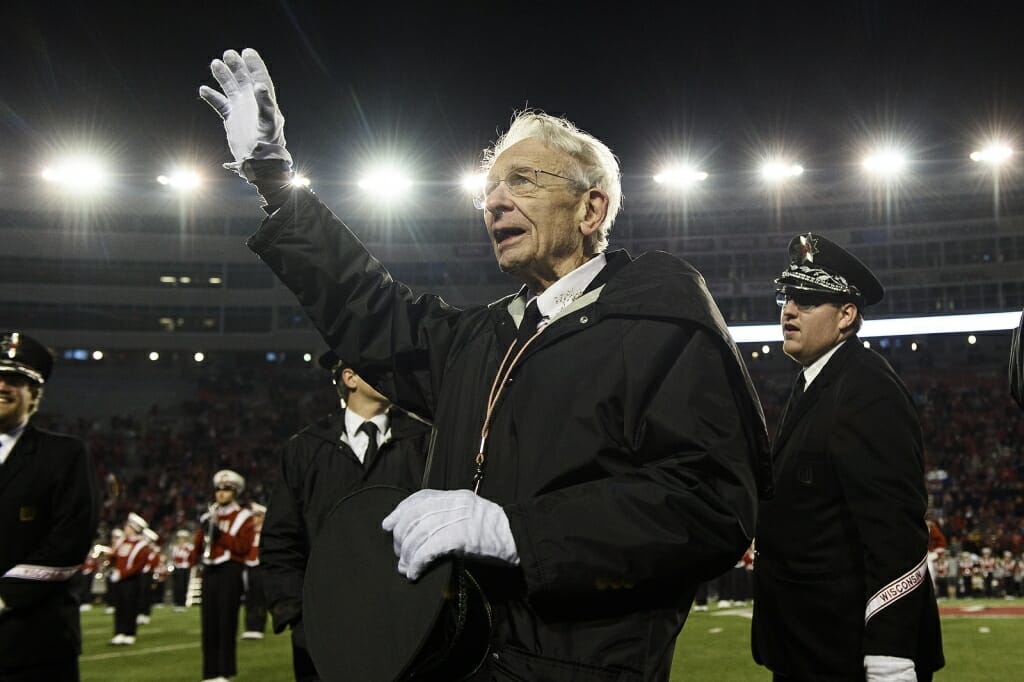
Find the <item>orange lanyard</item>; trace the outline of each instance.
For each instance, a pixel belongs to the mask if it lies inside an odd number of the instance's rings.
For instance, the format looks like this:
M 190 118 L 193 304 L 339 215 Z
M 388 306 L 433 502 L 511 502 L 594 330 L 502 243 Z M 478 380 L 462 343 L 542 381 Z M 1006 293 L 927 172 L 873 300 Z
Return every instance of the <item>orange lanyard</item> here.
M 479 448 L 475 458 L 476 468 L 473 478 L 474 486 L 474 494 L 478 492 L 484 476 L 485 450 L 492 416 L 497 403 L 511 373 L 528 347 L 541 333 L 547 327 L 545 326 L 535 332 L 522 346 L 509 363 L 508 362 L 516 346 L 517 340 L 513 341 L 500 364 L 490 391 L 485 420 L 481 430 L 481 436 Z

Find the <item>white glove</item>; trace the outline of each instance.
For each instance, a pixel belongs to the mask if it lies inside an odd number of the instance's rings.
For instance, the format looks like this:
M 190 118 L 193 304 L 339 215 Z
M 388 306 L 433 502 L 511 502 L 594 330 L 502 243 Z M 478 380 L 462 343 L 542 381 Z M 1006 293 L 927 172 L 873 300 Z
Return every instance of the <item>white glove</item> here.
M 864 664 L 866 675 L 866 682 L 917 682 L 914 660 L 904 658 L 880 655 L 865 655 Z
M 223 119 L 229 147 L 235 159 L 235 163 L 227 163 L 223 166 L 244 176 L 241 165 L 245 160 L 282 159 L 291 164 L 292 158 L 285 147 L 284 118 L 277 104 L 275 90 L 264 61 L 255 50 L 246 47 L 240 55 L 234 50 L 226 50 L 222 60 L 212 60 L 210 67 L 213 76 L 221 87 L 224 94 L 203 84 L 198 93 Z
M 410 580 L 417 580 L 436 558 L 449 554 L 495 559 L 514 565 L 519 565 L 519 558 L 507 516 L 500 506 L 483 498 L 468 490 L 443 491 L 435 490 L 421 490 L 406 498 L 382 522 L 382 529 L 393 534 L 393 547 L 398 560 L 398 571 Z

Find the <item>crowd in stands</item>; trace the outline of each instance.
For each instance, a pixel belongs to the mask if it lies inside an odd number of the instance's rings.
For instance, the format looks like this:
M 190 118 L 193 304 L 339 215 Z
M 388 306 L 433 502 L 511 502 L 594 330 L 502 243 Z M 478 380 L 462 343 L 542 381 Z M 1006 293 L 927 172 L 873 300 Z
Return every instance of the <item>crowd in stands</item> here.
M 249 483 L 243 501 L 265 502 L 275 472 L 278 448 L 298 429 L 337 408 L 337 397 L 324 374 L 312 367 L 290 368 L 270 363 L 211 368 L 197 379 L 194 397 L 178 404 L 155 403 L 142 415 L 112 416 L 104 420 L 76 418 L 46 413 L 46 401 L 38 423 L 85 438 L 101 478 L 105 494 L 100 525 L 107 532 L 123 523 L 130 511 L 149 519 L 152 527 L 168 540 L 178 528 L 192 528 L 212 498 L 211 475 L 223 467 L 241 472 Z M 950 554 L 979 553 L 986 547 L 999 555 L 1008 550 L 1018 557 L 1024 549 L 1024 475 L 1024 415 L 1009 397 L 1004 367 L 995 365 L 957 369 L 900 369 L 921 411 L 931 514 L 947 539 Z M 772 434 L 796 372 L 787 364 L 766 372 L 753 362 L 751 369 Z

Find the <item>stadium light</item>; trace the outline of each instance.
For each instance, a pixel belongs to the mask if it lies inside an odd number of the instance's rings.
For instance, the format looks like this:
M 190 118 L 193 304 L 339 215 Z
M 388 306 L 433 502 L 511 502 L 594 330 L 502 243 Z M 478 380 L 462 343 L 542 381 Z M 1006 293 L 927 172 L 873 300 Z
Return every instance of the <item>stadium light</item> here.
M 977 337 L 972 334 L 967 337 L 967 341 L 969 345 L 975 345 L 977 342 Z
M 484 189 L 486 182 L 486 174 L 478 172 L 470 172 L 464 174 L 460 181 L 460 185 L 464 191 L 471 195 L 475 196 Z
M 290 182 L 291 186 L 308 187 L 311 185 L 311 180 L 307 176 L 300 174 L 295 174 Z
M 1008 160 L 1013 154 L 1013 150 L 1007 145 L 1000 143 L 995 143 L 985 147 L 981 150 L 973 151 L 970 155 L 970 159 L 977 163 L 986 163 L 995 166 L 997 166 Z
M 44 181 L 58 185 L 70 192 L 77 193 L 83 193 L 96 190 L 105 186 L 109 180 L 109 176 L 104 165 L 99 160 L 86 157 L 74 157 L 46 167 L 42 170 L 41 175 Z
M 766 355 L 770 353 L 770 346 L 766 345 L 762 345 L 761 352 Z
M 312 354 L 307 352 L 303 356 L 303 358 L 304 362 L 308 363 L 312 361 Z
M 905 155 L 902 151 L 894 149 L 883 149 L 870 154 L 863 160 L 862 164 L 865 170 L 871 174 L 883 177 L 893 177 L 900 174 L 907 167 L 907 160 Z
M 92 355 L 92 359 L 98 361 L 103 359 L 104 355 L 104 353 L 100 350 L 94 350 L 91 355 Z
M 685 189 L 691 187 L 697 183 L 705 181 L 709 176 L 707 172 L 702 171 L 685 164 L 667 167 L 653 177 L 654 181 L 658 184 L 666 185 L 668 187 L 678 189 Z
M 383 168 L 371 172 L 357 183 L 360 188 L 376 196 L 392 198 L 400 196 L 412 186 L 412 181 L 400 170 L 392 168 Z
M 195 171 L 186 169 L 174 169 L 167 175 L 160 175 L 156 178 L 157 182 L 172 189 L 183 191 L 189 191 L 197 188 L 201 183 L 201 178 Z
M 761 165 L 760 172 L 763 179 L 770 182 L 778 182 L 787 180 L 787 179 L 800 176 L 804 172 L 804 168 L 800 165 L 783 161 L 774 160 L 765 162 Z
M 148 356 L 149 360 L 154 362 L 160 359 L 160 355 L 158 352 L 154 351 L 151 351 Z
M 205 359 L 205 354 L 202 352 L 196 352 L 193 357 L 195 362 L 198 363 L 202 363 Z

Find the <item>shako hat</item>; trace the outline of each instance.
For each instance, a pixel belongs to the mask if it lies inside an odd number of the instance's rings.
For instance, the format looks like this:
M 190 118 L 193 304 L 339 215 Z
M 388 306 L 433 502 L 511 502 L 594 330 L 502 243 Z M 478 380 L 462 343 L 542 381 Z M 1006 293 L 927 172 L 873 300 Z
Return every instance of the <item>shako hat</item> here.
M 398 573 L 392 535 L 381 530 L 381 522 L 410 492 L 391 486 L 369 486 L 344 497 L 334 505 L 314 541 L 306 569 L 303 596 L 303 618 L 309 652 L 318 671 L 325 680 L 415 680 L 452 682 L 468 678 L 479 668 L 487 653 L 491 622 L 490 607 L 475 580 L 455 556 L 438 561 L 414 583 Z
M 138 514 L 131 511 L 128 515 L 128 525 L 132 527 L 135 531 L 140 533 L 149 527 L 146 520 Z
M 142 534 L 152 543 L 156 544 L 159 540 L 159 534 L 151 528 L 147 527 L 142 530 Z
M 812 294 L 839 301 L 851 301 L 862 307 L 872 305 L 883 299 L 884 288 L 870 269 L 855 256 L 837 244 L 820 235 L 808 232 L 794 237 L 789 244 L 789 267 L 774 281 L 777 294 L 790 295 L 802 293 Z
M 233 489 L 237 495 L 241 493 L 245 490 L 245 479 L 239 474 L 232 470 L 225 469 L 216 472 L 213 477 L 213 483 L 215 488 L 226 487 Z
M 27 377 L 39 384 L 44 384 L 50 375 L 54 362 L 53 354 L 40 342 L 18 331 L 2 331 L 0 335 L 0 372 L 17 373 Z

